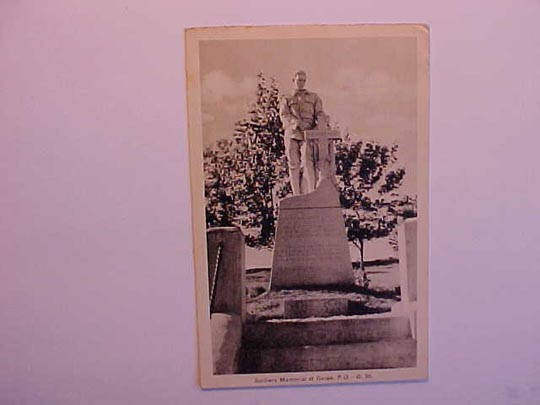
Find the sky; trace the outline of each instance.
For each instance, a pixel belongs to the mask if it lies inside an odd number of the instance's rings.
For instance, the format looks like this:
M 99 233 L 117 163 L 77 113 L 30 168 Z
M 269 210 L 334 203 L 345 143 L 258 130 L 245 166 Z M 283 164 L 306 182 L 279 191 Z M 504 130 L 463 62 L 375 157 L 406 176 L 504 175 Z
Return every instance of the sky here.
M 398 159 L 407 172 L 402 189 L 416 193 L 416 111 L 417 67 L 416 42 L 414 38 L 402 37 L 366 37 L 357 38 L 214 40 L 200 42 L 200 67 L 204 145 L 210 145 L 219 139 L 232 137 L 235 122 L 246 117 L 249 106 L 254 102 L 258 72 L 262 72 L 266 78 L 275 77 L 281 94 L 291 93 L 293 73 L 302 68 L 307 74 L 306 88 L 317 93 L 321 97 L 325 112 L 330 115 L 331 120 L 350 133 L 353 140 L 372 140 L 386 144 L 397 143 L 399 147 Z

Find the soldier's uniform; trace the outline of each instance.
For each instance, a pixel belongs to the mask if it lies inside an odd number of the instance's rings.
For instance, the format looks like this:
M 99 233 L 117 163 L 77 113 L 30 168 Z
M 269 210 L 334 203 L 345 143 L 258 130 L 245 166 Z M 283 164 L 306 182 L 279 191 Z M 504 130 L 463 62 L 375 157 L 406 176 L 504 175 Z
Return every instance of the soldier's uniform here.
M 316 128 L 319 121 L 325 117 L 321 99 L 316 93 L 304 89 L 302 90 L 296 90 L 290 95 L 282 97 L 280 105 L 280 117 L 283 124 L 285 135 L 285 145 L 293 194 L 301 194 L 300 181 L 301 168 L 303 168 L 303 174 L 306 179 L 307 187 L 307 192 L 314 191 L 316 183 L 316 160 L 317 146 L 311 141 L 307 142 L 304 138 L 303 131 Z

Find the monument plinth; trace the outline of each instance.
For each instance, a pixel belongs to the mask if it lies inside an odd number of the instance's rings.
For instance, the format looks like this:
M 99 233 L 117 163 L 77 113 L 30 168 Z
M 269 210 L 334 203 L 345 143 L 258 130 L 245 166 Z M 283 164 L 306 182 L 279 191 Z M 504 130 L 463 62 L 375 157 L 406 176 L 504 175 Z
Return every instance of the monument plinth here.
M 284 198 L 280 204 L 272 266 L 271 289 L 301 288 L 314 286 L 323 287 L 345 287 L 354 285 L 352 266 L 343 215 L 339 200 L 339 194 L 332 180 L 334 174 L 330 173 L 329 150 L 331 139 L 341 139 L 336 131 L 319 131 L 306 131 L 306 139 L 317 139 L 319 143 L 319 167 L 321 171 L 321 180 L 316 190 L 310 193 Z

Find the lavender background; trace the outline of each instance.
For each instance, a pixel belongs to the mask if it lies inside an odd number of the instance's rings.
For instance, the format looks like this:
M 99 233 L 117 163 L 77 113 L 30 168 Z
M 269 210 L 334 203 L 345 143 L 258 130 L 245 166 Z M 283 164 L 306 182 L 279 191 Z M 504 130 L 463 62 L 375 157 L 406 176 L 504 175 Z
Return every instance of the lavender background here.
M 26 1 L 3 0 L 0 5 L 0 404 L 154 404 L 204 403 L 227 404 L 355 404 L 436 403 L 447 404 L 532 404 L 540 398 L 540 318 L 538 314 L 539 212 L 540 82 L 540 4 L 537 0 L 474 2 L 386 1 L 272 1 L 189 2 L 165 0 Z M 183 30 L 187 26 L 362 22 L 423 22 L 431 25 L 431 132 L 430 381 L 415 383 L 383 383 L 362 385 L 201 391 L 197 385 L 195 313 L 187 152 Z

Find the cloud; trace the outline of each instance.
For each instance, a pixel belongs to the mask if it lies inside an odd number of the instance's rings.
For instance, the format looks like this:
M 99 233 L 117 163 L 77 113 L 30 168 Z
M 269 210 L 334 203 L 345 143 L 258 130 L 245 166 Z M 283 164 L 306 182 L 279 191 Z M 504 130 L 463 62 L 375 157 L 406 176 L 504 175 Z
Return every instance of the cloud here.
M 202 105 L 203 135 L 205 144 L 210 144 L 216 140 L 226 137 L 233 133 L 235 122 L 246 116 L 249 105 L 255 101 L 257 86 L 257 78 L 253 76 L 236 79 L 221 70 L 216 70 L 204 75 L 202 79 Z
M 383 70 L 368 70 L 360 67 L 338 69 L 325 85 L 313 90 L 320 94 L 323 101 L 325 112 L 331 116 L 331 120 L 339 123 L 342 128 L 349 132 L 353 140 L 370 140 L 389 145 L 396 142 L 399 146 L 399 165 L 406 167 L 407 175 L 402 190 L 408 193 L 416 193 L 416 130 L 416 84 L 414 80 L 404 79 L 397 74 Z
M 403 101 L 411 101 L 414 96 L 414 83 L 410 83 L 400 82 L 397 77 L 393 76 L 386 72 L 382 71 L 365 71 L 359 68 L 345 68 L 337 71 L 333 79 L 326 88 L 330 91 L 356 102 L 367 103 L 373 103 Z
M 254 95 L 256 88 L 256 78 L 251 77 L 247 77 L 241 80 L 235 80 L 222 71 L 212 71 L 204 76 L 202 82 L 202 100 L 203 104 L 210 105 L 226 102 L 228 103 L 233 102 L 244 101 L 248 95 Z
M 415 83 L 411 81 L 407 81 L 392 73 L 384 70 L 367 70 L 360 67 L 339 68 L 330 80 L 318 90 L 323 100 L 325 111 L 330 115 L 332 120 L 339 122 L 340 126 L 348 129 L 362 137 L 374 137 L 386 141 L 391 139 L 400 138 L 415 131 L 416 118 L 415 113 L 416 96 Z

